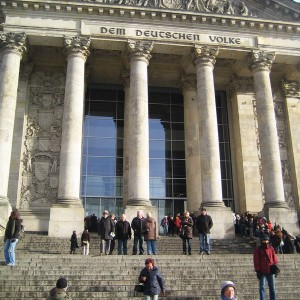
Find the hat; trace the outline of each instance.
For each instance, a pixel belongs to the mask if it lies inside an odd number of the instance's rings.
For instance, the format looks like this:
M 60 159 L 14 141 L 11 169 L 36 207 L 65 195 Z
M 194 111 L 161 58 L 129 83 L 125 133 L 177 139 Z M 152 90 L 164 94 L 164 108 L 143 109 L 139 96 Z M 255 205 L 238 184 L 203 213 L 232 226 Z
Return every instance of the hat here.
M 67 287 L 68 286 L 67 281 L 67 279 L 63 277 L 62 277 L 58 279 L 56 285 L 57 288 L 62 289 Z
M 150 264 L 154 265 L 154 260 L 151 258 L 147 258 L 145 261 L 145 265 L 149 263 L 152 263 Z
M 227 287 L 233 287 L 235 291 L 235 286 L 233 282 L 231 281 L 226 281 L 222 283 L 221 288 L 221 294 L 222 296 L 224 292 Z
M 267 235 L 263 235 L 260 239 L 261 241 L 268 240 L 269 240 L 269 236 Z
M 201 210 L 202 211 L 206 211 L 206 208 L 202 207 Z

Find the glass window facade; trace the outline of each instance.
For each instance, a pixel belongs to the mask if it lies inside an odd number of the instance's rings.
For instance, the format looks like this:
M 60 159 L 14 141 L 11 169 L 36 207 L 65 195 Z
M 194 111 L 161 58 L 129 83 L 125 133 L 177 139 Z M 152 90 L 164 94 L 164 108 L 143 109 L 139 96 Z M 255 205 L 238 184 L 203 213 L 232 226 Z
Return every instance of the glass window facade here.
M 121 87 L 90 88 L 87 92 L 85 106 L 82 170 L 82 196 L 85 208 L 87 214 L 95 213 L 99 217 L 105 208 L 119 216 L 122 210 L 123 146 L 124 118 L 124 94 Z M 160 218 L 169 213 L 175 214 L 184 210 L 186 206 L 186 186 L 185 163 L 184 134 L 184 121 L 183 98 L 179 90 L 165 89 L 153 89 L 149 88 L 149 150 L 150 184 L 150 197 L 153 205 L 158 208 Z M 216 97 L 220 144 L 220 149 L 222 176 L 222 185 L 225 204 L 229 206 L 233 206 L 232 178 L 226 100 L 224 93 L 217 93 Z

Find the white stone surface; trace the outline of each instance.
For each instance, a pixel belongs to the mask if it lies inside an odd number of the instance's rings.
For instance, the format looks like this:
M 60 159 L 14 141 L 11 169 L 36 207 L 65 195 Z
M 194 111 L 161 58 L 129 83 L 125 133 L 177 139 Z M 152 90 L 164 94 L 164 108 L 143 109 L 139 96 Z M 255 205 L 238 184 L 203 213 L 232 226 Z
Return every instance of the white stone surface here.
M 50 211 L 50 215 L 49 228 L 48 235 L 54 237 L 71 237 L 73 231 L 75 230 L 79 238 L 84 229 L 84 209 L 79 207 L 51 207 Z

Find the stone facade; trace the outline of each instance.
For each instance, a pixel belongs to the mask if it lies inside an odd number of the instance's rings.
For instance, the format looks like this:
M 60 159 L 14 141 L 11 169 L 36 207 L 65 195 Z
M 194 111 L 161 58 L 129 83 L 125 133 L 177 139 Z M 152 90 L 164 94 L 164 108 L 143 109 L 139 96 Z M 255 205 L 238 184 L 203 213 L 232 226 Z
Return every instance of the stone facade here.
M 123 85 L 125 96 L 123 183 L 123 206 L 133 217 L 135 208 L 150 210 L 157 216 L 150 202 L 149 189 L 148 86 L 181 88 L 184 100 L 187 209 L 195 211 L 201 206 L 205 206 L 216 221 L 213 234 L 218 238 L 233 236 L 232 212 L 223 202 L 215 96 L 215 91 L 226 91 L 229 118 L 235 212 L 263 213 L 273 221 L 282 224 L 292 232 L 297 234 L 300 209 L 300 149 L 299 145 L 300 95 L 300 26 L 299 5 L 291 0 L 284 1 L 162 0 L 129 0 L 111 1 L 101 0 L 49 1 L 2 0 L 0 6 L 1 31 L 0 36 L 1 55 L 0 102 L 0 155 L 2 159 L 0 166 L 0 225 L 4 226 L 11 208 L 18 207 L 29 231 L 48 231 L 51 236 L 68 236 L 72 230 L 82 231 L 84 212 L 80 198 L 81 151 L 85 88 L 90 85 L 105 84 Z

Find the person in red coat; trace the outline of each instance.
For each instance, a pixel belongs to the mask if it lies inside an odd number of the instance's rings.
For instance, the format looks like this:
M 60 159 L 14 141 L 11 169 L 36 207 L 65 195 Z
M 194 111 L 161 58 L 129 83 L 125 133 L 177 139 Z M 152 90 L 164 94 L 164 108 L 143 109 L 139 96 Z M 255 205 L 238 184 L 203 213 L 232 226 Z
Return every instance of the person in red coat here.
M 273 247 L 269 243 L 269 237 L 265 234 L 261 239 L 261 245 L 256 248 L 253 258 L 254 262 L 254 266 L 257 276 L 259 280 L 259 288 L 260 300 L 265 300 L 265 286 L 266 280 L 268 281 L 270 300 L 275 300 L 276 296 L 275 295 L 275 275 L 270 273 L 270 266 L 278 263 L 277 257 Z

